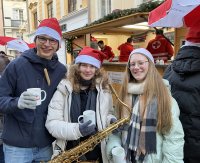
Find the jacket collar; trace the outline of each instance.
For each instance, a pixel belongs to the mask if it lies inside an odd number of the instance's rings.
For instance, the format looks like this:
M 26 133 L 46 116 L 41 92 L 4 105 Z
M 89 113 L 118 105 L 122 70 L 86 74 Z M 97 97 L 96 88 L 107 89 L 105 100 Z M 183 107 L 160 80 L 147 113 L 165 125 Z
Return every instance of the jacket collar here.
M 145 82 L 141 82 L 143 83 L 128 83 L 128 93 L 131 94 L 137 94 L 138 95 L 143 93 L 144 89 Z
M 58 58 L 56 52 L 53 56 L 51 60 L 50 60 L 43 58 L 40 57 L 36 54 L 37 52 L 35 48 L 31 49 L 30 49 L 26 51 L 23 54 L 22 52 L 22 57 L 26 58 L 30 62 L 35 64 L 42 65 L 42 67 L 44 67 L 48 69 L 54 69 L 56 68 L 58 63 L 59 63 Z

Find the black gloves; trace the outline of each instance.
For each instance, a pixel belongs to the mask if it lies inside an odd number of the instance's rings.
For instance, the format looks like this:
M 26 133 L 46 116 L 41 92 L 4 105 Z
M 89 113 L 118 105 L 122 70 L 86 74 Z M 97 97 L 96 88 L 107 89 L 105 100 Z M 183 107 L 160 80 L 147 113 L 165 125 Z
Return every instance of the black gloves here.
M 113 131 L 113 134 L 117 134 L 118 132 L 127 131 L 129 127 L 129 124 L 123 124 L 123 125 Z M 111 124 L 116 122 L 118 120 L 115 118 L 111 118 L 110 123 Z
M 96 125 L 92 124 L 93 125 L 89 125 L 93 122 L 90 120 L 84 123 L 79 123 L 79 128 L 80 132 L 84 138 L 84 136 L 86 136 L 90 135 L 95 132 L 95 129 Z

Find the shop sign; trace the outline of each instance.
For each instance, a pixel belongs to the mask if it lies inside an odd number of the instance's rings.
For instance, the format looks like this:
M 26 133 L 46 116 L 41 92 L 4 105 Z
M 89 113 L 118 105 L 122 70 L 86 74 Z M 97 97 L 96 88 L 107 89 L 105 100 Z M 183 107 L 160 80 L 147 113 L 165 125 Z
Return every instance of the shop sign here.
M 118 72 L 108 71 L 109 81 L 110 79 L 111 83 L 122 84 L 123 82 L 124 76 L 124 72 Z

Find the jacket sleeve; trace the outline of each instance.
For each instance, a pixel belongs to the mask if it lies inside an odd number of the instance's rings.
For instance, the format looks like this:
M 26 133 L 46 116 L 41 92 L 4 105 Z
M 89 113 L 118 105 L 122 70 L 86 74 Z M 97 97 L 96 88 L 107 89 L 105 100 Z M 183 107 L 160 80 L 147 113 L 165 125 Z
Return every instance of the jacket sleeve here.
M 15 95 L 14 91 L 16 88 L 17 79 L 17 75 L 15 65 L 12 61 L 5 70 L 1 78 L 0 79 L 0 112 L 5 113 L 12 113 L 19 109 L 18 108 L 17 105 L 19 97 L 15 97 Z
M 172 97 L 172 121 L 173 125 L 171 130 L 169 134 L 163 136 L 163 147 L 162 152 L 164 157 L 162 163 L 183 163 L 183 154 L 184 138 L 184 134 L 181 122 L 180 123 L 179 116 L 180 113 L 179 108 L 177 102 Z
M 49 105 L 48 110 L 47 120 L 46 121 L 46 125 L 45 125 L 48 130 L 50 134 L 56 138 L 64 140 L 76 140 L 80 138 L 81 136 L 81 134 L 79 130 L 79 124 L 77 123 L 70 123 L 66 121 L 64 117 L 68 115 L 64 115 L 65 113 L 66 106 L 64 105 L 68 105 L 65 102 L 66 95 L 64 95 L 61 91 L 57 90 L 54 94 L 52 99 Z
M 169 80 L 167 81 L 171 81 L 171 75 L 173 74 L 173 70 L 172 65 L 171 63 L 170 66 L 169 64 L 165 71 L 163 77 L 163 78 Z
M 109 160 L 113 159 L 112 158 L 112 149 L 116 147 L 122 147 L 122 144 L 121 139 L 119 134 L 111 134 L 110 136 L 109 134 L 108 140 L 106 146 L 106 155 Z

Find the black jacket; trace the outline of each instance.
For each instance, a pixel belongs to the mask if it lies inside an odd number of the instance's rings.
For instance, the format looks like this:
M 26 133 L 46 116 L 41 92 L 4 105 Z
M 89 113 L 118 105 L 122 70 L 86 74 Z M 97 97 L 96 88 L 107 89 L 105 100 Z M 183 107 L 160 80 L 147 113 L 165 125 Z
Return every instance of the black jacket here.
M 192 46 L 183 46 L 179 51 L 176 58 L 173 62 L 167 69 L 164 75 L 164 78 L 169 80 L 171 87 L 172 96 L 176 99 L 179 105 L 181 113 L 180 115 L 180 119 L 182 123 L 185 135 L 185 139 L 184 154 L 186 159 L 187 157 L 194 158 L 200 158 L 200 47 Z
M 18 58 L 12 61 L 5 70 L 0 80 L 0 112 L 4 113 L 5 117 L 5 121 L 4 128 L 2 136 L 3 142 L 9 145 L 20 147 L 44 147 L 51 144 L 54 139 L 48 132 L 45 127 L 46 116 L 47 116 L 48 105 L 55 91 L 57 86 L 60 81 L 64 76 L 66 72 L 65 66 L 59 62 L 56 53 L 51 60 L 43 59 L 36 55 L 36 49 L 31 49 L 26 51 Z M 27 88 L 32 88 L 34 87 L 38 87 L 46 91 L 47 96 L 45 100 L 41 105 L 37 106 L 36 110 L 26 109 L 20 109 L 17 107 L 19 96 L 20 98 L 21 93 L 27 90 Z M 44 73 L 44 68 L 47 68 L 51 82 L 50 86 L 47 84 Z

